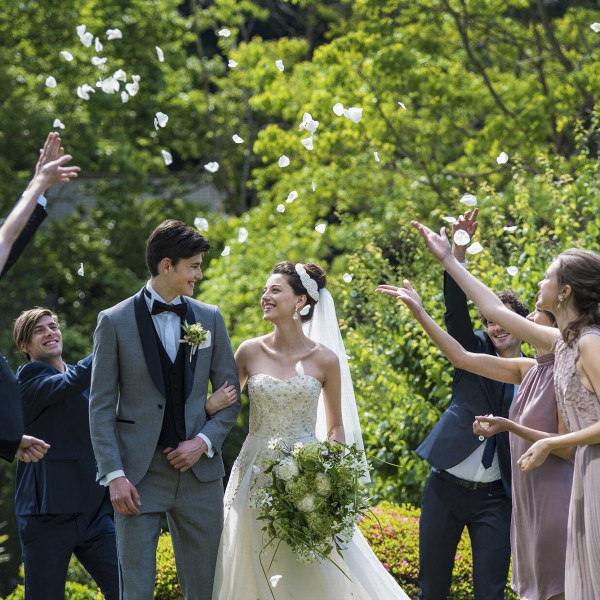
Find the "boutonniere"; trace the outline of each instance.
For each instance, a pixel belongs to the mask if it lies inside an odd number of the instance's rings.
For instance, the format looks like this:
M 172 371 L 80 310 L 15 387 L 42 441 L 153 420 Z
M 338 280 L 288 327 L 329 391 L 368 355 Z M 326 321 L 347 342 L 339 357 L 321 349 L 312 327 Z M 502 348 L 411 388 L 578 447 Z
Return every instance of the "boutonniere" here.
M 207 339 L 209 332 L 203 328 L 200 322 L 195 323 L 189 326 L 186 320 L 182 326 L 182 328 L 185 334 L 183 339 L 180 340 L 180 343 L 186 343 L 191 346 L 190 359 L 190 363 L 199 346 L 203 344 Z

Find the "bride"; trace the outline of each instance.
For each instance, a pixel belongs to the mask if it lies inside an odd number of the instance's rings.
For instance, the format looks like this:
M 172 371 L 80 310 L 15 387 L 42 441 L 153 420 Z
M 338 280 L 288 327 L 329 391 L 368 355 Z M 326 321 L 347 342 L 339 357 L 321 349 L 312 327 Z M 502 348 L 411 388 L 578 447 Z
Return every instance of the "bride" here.
M 351 541 L 340 557 L 334 553 L 332 559 L 310 564 L 301 563 L 286 544 L 265 545 L 268 539 L 262 530 L 263 522 L 257 519 L 257 511 L 249 506 L 250 496 L 265 483 L 264 460 L 270 456 L 268 441 L 277 436 L 289 444 L 328 438 L 332 441 L 362 444 L 353 391 L 331 295 L 325 288 L 326 278 L 324 271 L 316 265 L 284 262 L 275 266 L 264 288 L 261 300 L 263 318 L 274 326 L 273 333 L 242 342 L 235 356 L 241 388 L 247 381 L 250 404 L 250 420 L 249 433 L 233 467 L 225 495 L 225 520 L 220 545 L 212 600 L 285 600 L 308 598 L 319 600 L 408 600 L 407 596 L 378 560 L 357 527 Z M 307 336 L 303 330 L 303 323 L 312 329 Z

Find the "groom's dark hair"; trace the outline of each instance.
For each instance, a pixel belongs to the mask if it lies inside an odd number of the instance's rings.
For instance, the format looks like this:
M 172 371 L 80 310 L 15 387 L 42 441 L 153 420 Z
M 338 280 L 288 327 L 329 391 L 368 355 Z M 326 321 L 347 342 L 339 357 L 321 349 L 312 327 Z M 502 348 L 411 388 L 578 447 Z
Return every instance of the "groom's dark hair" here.
M 158 264 L 165 258 L 170 258 L 174 267 L 183 258 L 188 258 L 207 251 L 211 248 L 208 240 L 187 224 L 181 221 L 170 219 L 164 221 L 155 228 L 148 238 L 146 249 L 146 263 L 151 276 L 158 276 Z

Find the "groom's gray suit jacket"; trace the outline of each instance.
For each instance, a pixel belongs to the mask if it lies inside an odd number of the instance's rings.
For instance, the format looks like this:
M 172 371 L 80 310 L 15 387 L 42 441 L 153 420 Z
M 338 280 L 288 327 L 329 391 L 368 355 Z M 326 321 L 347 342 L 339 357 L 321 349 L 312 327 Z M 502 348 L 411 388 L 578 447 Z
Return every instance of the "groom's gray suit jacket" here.
M 146 473 L 156 449 L 162 425 L 166 401 L 157 337 L 142 289 L 139 293 L 100 313 L 94 337 L 94 352 L 90 401 L 90 422 L 91 436 L 98 469 L 98 479 L 114 471 L 122 470 L 133 485 L 137 485 Z M 215 456 L 209 459 L 205 453 L 191 469 L 199 481 L 211 481 L 225 476 L 221 450 L 225 437 L 235 422 L 240 411 L 239 386 L 233 353 L 222 315 L 216 307 L 186 297 L 188 308 L 186 318 L 188 324 L 200 322 L 203 328 L 211 332 L 211 346 L 198 349 L 190 361 L 190 346 L 185 346 L 185 414 L 186 438 L 190 439 L 202 432 L 213 444 Z M 238 403 L 218 412 L 211 418 L 204 412 L 209 380 L 215 390 L 226 381 L 238 388 Z

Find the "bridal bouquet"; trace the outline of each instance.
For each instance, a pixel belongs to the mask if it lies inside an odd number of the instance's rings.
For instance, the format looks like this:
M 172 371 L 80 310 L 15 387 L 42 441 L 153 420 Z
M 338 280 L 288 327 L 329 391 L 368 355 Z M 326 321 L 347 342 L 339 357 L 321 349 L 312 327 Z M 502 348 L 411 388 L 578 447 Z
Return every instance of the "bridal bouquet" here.
M 285 542 L 297 556 L 300 561 L 308 563 L 329 559 L 334 547 L 338 552 L 352 539 L 355 525 L 368 509 L 366 494 L 359 485 L 359 478 L 365 474 L 368 468 L 362 451 L 352 445 L 315 441 L 304 445 L 299 441 L 291 448 L 281 442 L 280 438 L 269 440 L 269 447 L 274 453 L 274 458 L 267 460 L 265 472 L 269 476 L 269 482 L 259 489 L 252 502 L 259 512 L 258 519 L 265 522 L 263 529 L 270 538 L 267 545 L 274 541 Z

